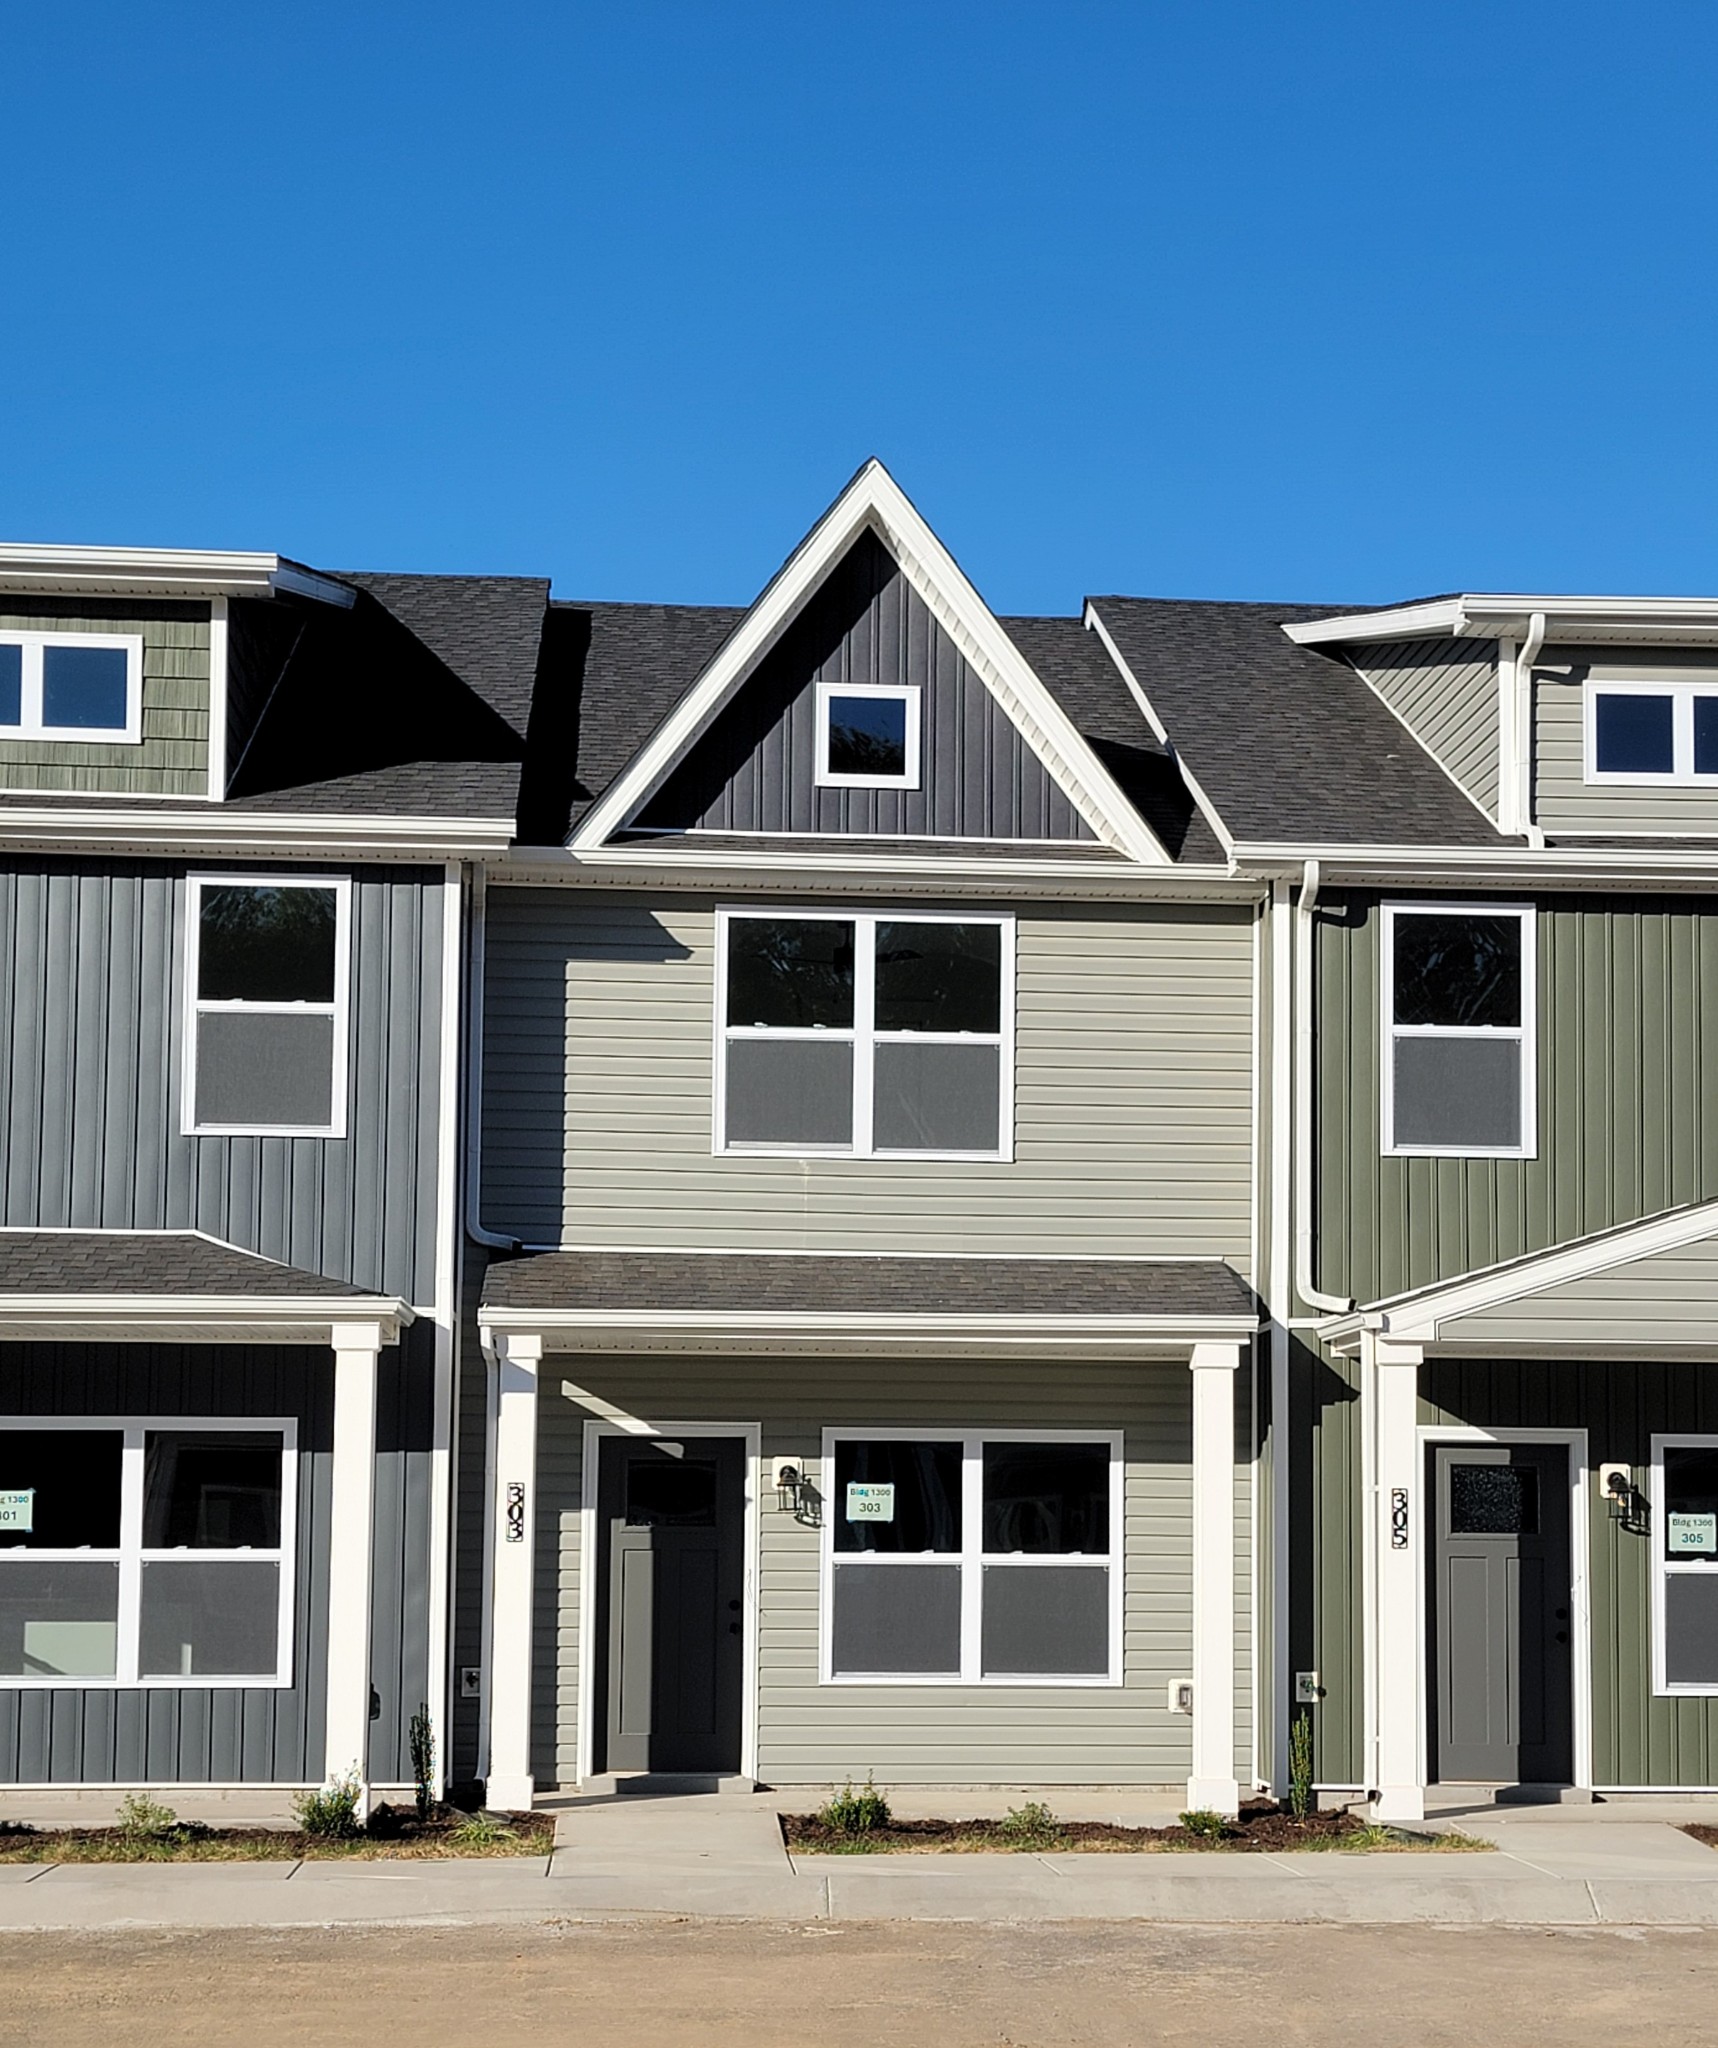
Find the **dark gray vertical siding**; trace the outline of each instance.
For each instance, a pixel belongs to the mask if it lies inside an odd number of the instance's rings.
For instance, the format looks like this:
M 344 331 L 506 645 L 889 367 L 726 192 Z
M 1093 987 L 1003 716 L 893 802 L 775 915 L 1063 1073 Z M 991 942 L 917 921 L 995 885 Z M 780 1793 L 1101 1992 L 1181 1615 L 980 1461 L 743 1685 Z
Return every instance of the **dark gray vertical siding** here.
M 269 1256 L 424 1304 L 434 1293 L 442 876 L 434 871 L 389 869 L 353 873 L 352 997 L 347 1136 L 341 1139 L 193 1138 L 180 1133 L 185 870 L 150 864 L 113 870 L 77 863 L 17 864 L 0 877 L 0 954 L 12 968 L 0 1005 L 0 1221 L 16 1226 L 198 1228 Z
M 867 532 L 856 544 L 638 821 L 647 827 L 808 834 L 859 834 L 1083 841 L 1094 835 L 878 539 Z M 819 789 L 815 780 L 817 682 L 911 683 L 921 689 L 922 753 L 920 786 L 913 790 Z
M 427 1321 L 409 1328 L 399 1349 L 384 1353 L 380 1364 L 374 1529 L 375 1533 L 371 1671 L 379 1715 L 372 1725 L 370 1764 L 372 1776 L 383 1783 L 410 1780 L 409 1731 L 410 1718 L 426 1700 L 428 1677 L 431 1449 L 433 1440 L 434 1326 Z
M 296 1417 L 298 1425 L 296 1600 L 292 1684 L 284 1688 L 0 1689 L 0 1783 L 301 1783 L 322 1778 L 332 1439 L 332 1357 L 315 1347 L 227 1347 L 0 1345 L 0 1408 L 19 1415 L 183 1415 Z M 378 1548 L 391 1541 L 391 1528 L 378 1508 Z

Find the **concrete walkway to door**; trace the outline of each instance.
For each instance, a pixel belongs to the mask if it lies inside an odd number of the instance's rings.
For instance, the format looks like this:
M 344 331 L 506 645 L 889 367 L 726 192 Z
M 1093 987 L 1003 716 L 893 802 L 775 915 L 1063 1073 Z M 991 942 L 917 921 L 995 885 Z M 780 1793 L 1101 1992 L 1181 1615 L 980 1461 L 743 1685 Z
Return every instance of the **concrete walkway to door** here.
M 0 1929 L 504 1924 L 704 1917 L 800 1924 L 886 1920 L 1025 1922 L 1142 1920 L 1186 1924 L 1301 1923 L 1718 1926 L 1718 1854 L 1679 1831 L 1679 1819 L 1718 1818 L 1715 1802 L 1466 1810 L 1437 1818 L 1497 1844 L 1490 1854 L 1000 1854 L 789 1857 L 782 1843 L 777 1811 L 807 1809 L 816 1799 L 800 1793 L 622 1797 L 574 1803 L 560 1814 L 553 1855 L 492 1861 L 147 1865 L 0 1865 Z M 1174 1818 L 1172 1809 L 1130 1795 L 1050 1793 L 1060 1814 L 1152 1824 Z M 1000 1812 L 1023 1795 L 920 1794 L 895 1800 L 900 1812 Z

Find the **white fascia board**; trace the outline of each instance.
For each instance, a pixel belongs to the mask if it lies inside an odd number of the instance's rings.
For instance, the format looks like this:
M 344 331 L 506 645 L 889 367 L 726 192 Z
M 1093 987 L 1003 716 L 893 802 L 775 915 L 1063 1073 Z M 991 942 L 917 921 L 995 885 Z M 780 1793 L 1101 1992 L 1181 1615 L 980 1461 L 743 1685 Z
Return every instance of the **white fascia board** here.
M 1132 901 L 1193 898 L 1258 901 L 1264 885 L 1254 880 L 1238 880 L 1226 866 L 1185 864 L 1166 869 L 1121 862 L 1033 861 L 1029 856 L 922 859 L 896 854 L 869 857 L 849 843 L 826 854 L 747 847 L 688 855 L 631 847 L 608 847 L 587 855 L 566 850 L 515 847 L 490 871 L 492 885 L 709 889 L 764 886 L 783 891 L 875 890 L 879 885 L 909 893 L 986 896 L 1004 886 L 1047 899 Z
M 1295 878 L 1308 860 L 1317 860 L 1327 884 L 1443 885 L 1453 880 L 1467 887 L 1477 883 L 1514 887 L 1587 884 L 1622 887 L 1710 887 L 1718 871 L 1718 848 L 1657 846 L 1651 849 L 1563 847 L 1531 848 L 1519 843 L 1503 843 L 1496 849 L 1242 841 L 1236 848 L 1234 872 L 1261 880 Z
M 1164 723 L 1115 642 L 1094 603 L 1088 599 L 1084 609 L 1083 624 L 1095 633 L 1113 662 L 1151 730 L 1160 743 L 1169 750 L 1199 809 L 1227 854 L 1233 859 L 1235 848 L 1233 839 L 1221 816 L 1176 748 Z
M 875 531 L 938 621 L 1037 750 L 1048 769 L 1100 840 L 1146 866 L 1171 866 L 1168 854 L 1131 807 L 1056 701 L 1041 684 L 959 568 L 880 462 L 870 460 L 781 568 L 681 703 L 594 808 L 569 842 L 577 850 L 596 850 L 649 797 L 785 631 L 819 585 L 865 528 Z
M 499 1306 L 482 1309 L 478 1322 L 486 1344 L 496 1335 L 514 1331 L 563 1334 L 578 1341 L 567 1348 L 644 1346 L 795 1349 L 803 1346 L 918 1349 L 973 1345 L 985 1351 L 1031 1354 L 1036 1350 L 1074 1348 L 1098 1353 L 1184 1350 L 1199 1342 L 1247 1342 L 1258 1333 L 1258 1318 L 1241 1315 L 1185 1316 L 1045 1316 L 906 1314 L 813 1314 L 750 1312 L 532 1309 Z
M 1318 1324 L 1318 1334 L 1339 1351 L 1357 1345 L 1361 1331 L 1372 1331 L 1398 1342 L 1435 1343 L 1443 1325 L 1463 1317 L 1525 1299 L 1559 1285 L 1599 1274 L 1718 1235 L 1718 1202 L 1708 1202 L 1628 1225 L 1426 1288 L 1395 1296 Z
M 40 1294 L 0 1293 L 0 1328 L 37 1329 L 45 1325 L 75 1325 L 92 1329 L 149 1329 L 165 1324 L 205 1329 L 215 1338 L 237 1326 L 269 1329 L 305 1342 L 336 1324 L 371 1320 L 394 1332 L 414 1319 L 414 1310 L 399 1297 L 270 1297 L 266 1295 L 139 1294 L 62 1292 Z
M 1718 637 L 1718 599 L 1475 593 L 1423 603 L 1283 625 L 1282 632 L 1298 645 L 1316 645 L 1426 637 L 1521 637 L 1534 613 L 1544 614 L 1548 638 L 1690 640 L 1698 644 Z
M 440 860 L 503 853 L 513 841 L 512 820 L 388 817 L 343 818 L 339 815 L 235 813 L 231 807 L 175 808 L 170 814 L 108 809 L 50 808 L 8 804 L 0 807 L 0 844 L 58 851 L 214 852 L 272 858 L 301 854 L 318 858 L 352 856 Z
M 266 596 L 278 590 L 345 607 L 354 604 L 354 590 L 272 553 L 0 543 L 0 589 L 47 593 L 204 597 L 241 595 Z

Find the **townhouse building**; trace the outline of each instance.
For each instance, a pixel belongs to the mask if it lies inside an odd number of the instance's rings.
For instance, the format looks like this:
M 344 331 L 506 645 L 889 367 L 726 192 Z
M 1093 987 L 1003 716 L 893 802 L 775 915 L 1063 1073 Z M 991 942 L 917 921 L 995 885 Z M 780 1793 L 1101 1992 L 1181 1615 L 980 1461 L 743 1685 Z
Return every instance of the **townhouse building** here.
M 1094 598 L 1063 618 L 996 618 L 889 475 L 869 463 L 747 608 L 575 602 L 537 580 L 336 574 L 274 557 L 0 547 L 0 911 L 11 984 L 0 1012 L 0 1779 L 51 1785 L 402 1783 L 413 1713 L 429 1710 L 445 1775 L 506 1806 L 600 1782 L 1173 1785 L 1204 1807 L 1284 1784 L 1293 1719 L 1310 1719 L 1322 1787 L 1403 1820 L 1440 1781 L 1597 1790 L 1718 1785 L 1718 1433 L 1710 1382 L 1718 1127 L 1707 1076 L 1718 1026 L 1718 602 L 1464 595 L 1377 609 Z

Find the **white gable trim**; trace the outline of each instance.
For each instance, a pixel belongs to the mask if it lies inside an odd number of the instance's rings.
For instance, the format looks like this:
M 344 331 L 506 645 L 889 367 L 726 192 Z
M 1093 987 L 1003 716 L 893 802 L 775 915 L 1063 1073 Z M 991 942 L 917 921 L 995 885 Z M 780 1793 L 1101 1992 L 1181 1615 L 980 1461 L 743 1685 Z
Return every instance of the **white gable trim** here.
M 1319 1323 L 1317 1332 L 1333 1349 L 1347 1355 L 1358 1350 L 1362 1331 L 1386 1335 L 1394 1342 L 1435 1343 L 1445 1324 L 1483 1311 L 1506 1306 L 1572 1281 L 1589 1278 L 1718 1235 L 1718 1202 L 1707 1202 L 1593 1236 L 1427 1288 L 1401 1295 Z
M 866 464 L 774 578 L 686 697 L 589 814 L 569 843 L 578 851 L 599 848 L 649 798 L 762 660 L 860 534 L 868 528 L 878 535 L 939 624 L 1037 752 L 1043 764 L 1100 841 L 1148 867 L 1171 866 L 1165 850 L 1127 801 L 1059 704 L 1042 685 L 960 569 L 882 464 L 874 459 Z

